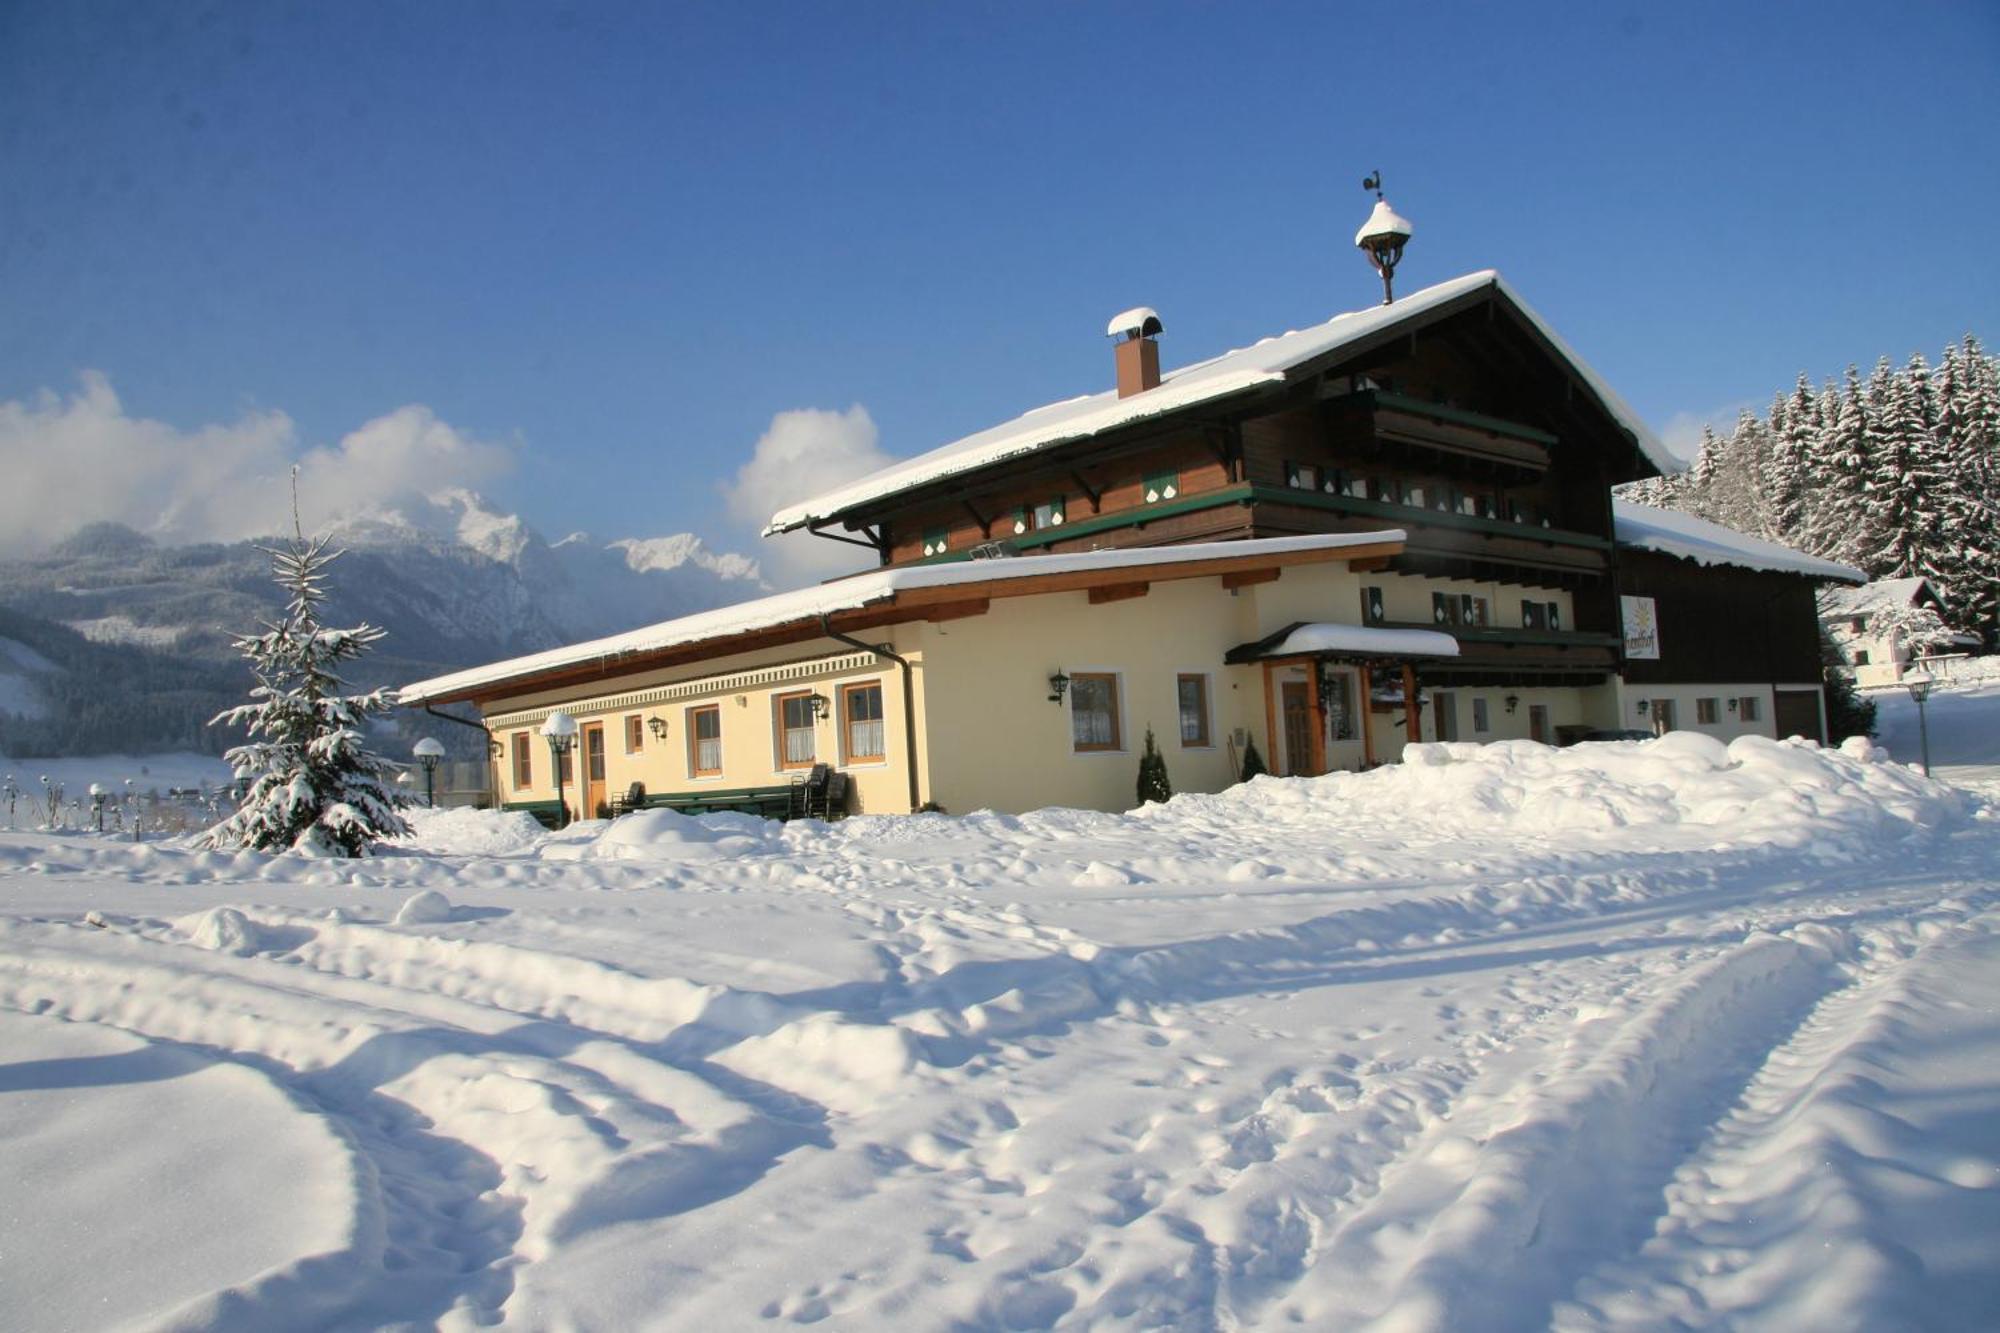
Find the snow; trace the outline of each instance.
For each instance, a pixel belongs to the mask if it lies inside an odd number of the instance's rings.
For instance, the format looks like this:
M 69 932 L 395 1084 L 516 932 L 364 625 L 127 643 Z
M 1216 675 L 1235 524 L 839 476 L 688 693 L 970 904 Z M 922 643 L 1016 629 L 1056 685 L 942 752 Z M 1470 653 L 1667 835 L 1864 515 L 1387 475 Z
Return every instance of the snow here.
M 82 792 L 91 782 L 100 782 L 118 792 L 129 779 L 133 791 L 141 795 L 175 789 L 214 789 L 227 786 L 234 778 L 229 765 L 221 758 L 186 751 L 137 755 L 111 755 L 13 758 L 0 753 L 0 773 L 11 774 L 18 785 L 40 791 L 40 778 L 44 776 L 74 792 Z
M 1115 814 L 1060 810 L 774 822 L 658 811 L 546 833 L 523 816 L 418 810 L 409 838 L 351 863 L 79 835 L 0 833 L 0 1133 L 0 1281 L 13 1330 L 122 1325 L 738 1328 L 782 1320 L 852 1328 L 1981 1327 L 2000 1293 L 2000 808 L 1858 743 L 1843 750 L 1679 732 L 1648 742 L 1412 746 L 1400 766 L 1315 779 L 1271 779 Z M 2000 691 L 1942 691 L 1961 733 L 2000 737 Z M 1965 760 L 2000 774 L 2000 751 L 1967 745 Z
M 1382 531 L 1192 544 L 1170 547 L 1107 550 L 1040 556 L 1029 559 L 967 561 L 883 569 L 668 621 L 634 631 L 461 671 L 403 687 L 399 702 L 410 705 L 554 669 L 589 662 L 612 663 L 624 657 L 741 634 L 888 601 L 901 591 L 1036 577 L 1053 574 L 1337 550 L 1349 546 L 1402 542 L 1407 535 L 1399 528 Z
M 67 621 L 66 625 L 93 642 L 108 644 L 130 645 L 165 651 L 175 649 L 186 627 L 181 626 L 140 624 L 128 616 L 115 614 L 96 618 Z
M 1723 565 L 1770 572 L 1786 572 L 1856 584 L 1866 583 L 1868 577 L 1858 569 L 1805 554 L 1678 511 L 1661 509 L 1613 498 L 1614 522 L 1618 544 L 1684 558 L 1705 565 Z
M 1150 320 L 1156 332 L 1160 330 L 1159 316 L 1152 307 L 1140 306 L 1118 313 L 1107 323 L 1106 336 L 1114 337 L 1131 332 L 1144 330 Z
M 1269 657 L 1322 652 L 1347 652 L 1401 656 L 1455 657 L 1459 655 L 1459 645 L 1452 636 L 1436 631 L 1386 628 L 1334 623 L 1308 623 L 1296 627 L 1279 643 L 1262 655 Z
M 1408 239 L 1414 233 L 1410 223 L 1398 214 L 1382 199 L 1378 199 L 1372 209 L 1369 217 L 1356 234 L 1355 243 L 1357 247 L 1364 247 L 1369 237 L 1398 236 Z
M 868 501 L 1149 418 L 1282 382 L 1289 371 L 1396 324 L 1489 287 L 1511 301 L 1582 378 L 1610 416 L 1631 433 L 1646 456 L 1661 472 L 1677 472 L 1682 466 L 1630 407 L 1556 335 L 1497 272 L 1487 270 L 1439 284 L 1382 306 L 1341 314 L 1323 324 L 1275 337 L 1163 374 L 1159 387 L 1121 400 L 1115 389 L 1038 408 L 1010 421 L 955 441 L 779 511 L 765 527 L 766 537 L 830 518 Z

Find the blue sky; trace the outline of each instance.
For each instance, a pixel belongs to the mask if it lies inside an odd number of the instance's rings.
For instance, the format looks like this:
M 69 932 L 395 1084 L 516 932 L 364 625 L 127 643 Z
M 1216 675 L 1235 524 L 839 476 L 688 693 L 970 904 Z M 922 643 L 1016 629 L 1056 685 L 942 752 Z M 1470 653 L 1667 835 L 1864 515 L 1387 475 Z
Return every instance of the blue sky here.
M 2000 7 L 1989 3 L 1436 5 L 1302 5 L 182 5 L 13 3 L 0 11 L 0 401 L 76 392 L 82 370 L 104 374 L 126 413 L 189 431 L 282 411 L 294 449 L 327 444 L 410 403 L 514 458 L 480 482 L 553 535 L 579 527 L 610 537 L 691 529 L 733 550 L 753 543 L 719 497 L 779 412 L 863 406 L 887 454 L 911 454 L 1044 402 L 1110 385 L 1104 319 L 1136 302 L 1162 310 L 1170 365 L 1371 302 L 1378 288 L 1350 241 L 1369 204 L 1359 178 L 1377 166 L 1416 231 L 1401 277 L 1407 288 L 1495 266 L 1657 427 L 1767 396 L 1798 373 L 1936 350 L 1967 329 L 2000 342 L 1993 220 L 2000 215 Z

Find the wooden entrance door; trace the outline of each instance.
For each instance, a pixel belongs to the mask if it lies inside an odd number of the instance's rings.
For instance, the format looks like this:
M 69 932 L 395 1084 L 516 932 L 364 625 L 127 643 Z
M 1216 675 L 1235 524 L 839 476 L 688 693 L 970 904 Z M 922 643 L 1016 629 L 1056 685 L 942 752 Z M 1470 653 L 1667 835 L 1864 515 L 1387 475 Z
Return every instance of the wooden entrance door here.
M 1529 716 L 1530 739 L 1538 743 L 1545 744 L 1551 743 L 1551 732 L 1548 707 L 1542 705 L 1529 705 Z
M 581 818 L 595 818 L 600 807 L 607 804 L 605 745 L 604 725 L 600 722 L 586 725 L 582 730 L 584 780 L 583 784 Z
M 1781 739 L 1796 735 L 1812 740 L 1825 741 L 1821 731 L 1818 690 L 1779 690 L 1775 692 L 1773 712 L 1776 736 Z
M 1311 699 L 1308 684 L 1303 681 L 1282 681 L 1282 712 L 1285 746 L 1285 771 L 1287 775 L 1311 775 L 1315 772 Z

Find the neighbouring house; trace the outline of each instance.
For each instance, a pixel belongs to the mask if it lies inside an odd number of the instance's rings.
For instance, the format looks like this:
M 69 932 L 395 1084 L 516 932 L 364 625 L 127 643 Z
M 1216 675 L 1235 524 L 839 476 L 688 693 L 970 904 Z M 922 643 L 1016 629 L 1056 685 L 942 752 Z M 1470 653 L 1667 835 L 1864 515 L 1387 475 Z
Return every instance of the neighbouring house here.
M 496 791 L 506 805 L 549 811 L 556 796 L 555 762 L 538 729 L 558 709 L 582 727 L 564 797 L 579 814 L 606 810 L 639 784 L 649 804 L 756 809 L 820 764 L 844 774 L 851 810 L 1129 808 L 1145 732 L 1154 733 L 1177 790 L 1217 790 L 1238 779 L 1251 745 L 1273 773 L 1306 775 L 1396 761 L 1407 741 L 1575 740 L 1593 732 L 1692 728 L 1720 735 L 1824 734 L 1813 588 L 1824 581 L 1860 582 L 1859 573 L 1683 516 L 1613 502 L 1611 487 L 1677 465 L 1642 423 L 1495 272 L 1481 272 L 1172 371 L 1159 369 L 1160 316 L 1142 307 L 1112 320 L 1114 388 L 1037 410 L 780 511 L 768 532 L 803 530 L 868 548 L 879 567 L 849 578 L 413 684 L 401 693 L 410 706 L 476 705 L 493 741 Z
M 1858 587 L 1829 587 L 1820 593 L 1818 603 L 1819 620 L 1858 685 L 1865 687 L 1897 684 L 1910 667 L 1921 660 L 1931 669 L 1978 652 L 1982 642 L 1977 634 L 1953 630 L 1942 622 L 1943 603 L 1925 578 L 1915 576 L 1870 582 Z

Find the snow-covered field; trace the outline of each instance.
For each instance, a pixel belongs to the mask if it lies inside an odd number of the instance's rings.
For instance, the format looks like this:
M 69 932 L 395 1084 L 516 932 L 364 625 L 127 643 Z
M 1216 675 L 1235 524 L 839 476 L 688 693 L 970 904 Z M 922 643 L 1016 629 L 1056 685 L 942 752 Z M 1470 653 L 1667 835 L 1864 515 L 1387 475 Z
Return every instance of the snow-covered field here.
M 423 817 L 412 844 L 358 865 L 72 835 L 0 834 L 0 1304 L 7 1328 L 507 1326 L 716 1330 L 816 1321 L 843 1328 L 1990 1328 L 2000 1288 L 2000 807 L 1857 746 L 1845 752 L 1679 734 L 1646 744 L 1430 746 L 1375 774 L 1257 782 L 1132 813 L 853 819 L 832 827 L 652 813 L 546 836 L 527 819 L 451 811 Z

